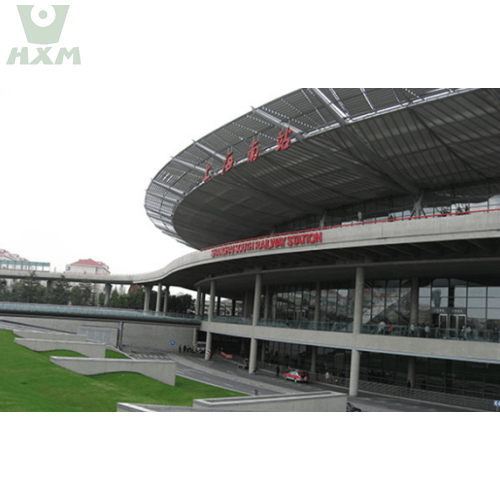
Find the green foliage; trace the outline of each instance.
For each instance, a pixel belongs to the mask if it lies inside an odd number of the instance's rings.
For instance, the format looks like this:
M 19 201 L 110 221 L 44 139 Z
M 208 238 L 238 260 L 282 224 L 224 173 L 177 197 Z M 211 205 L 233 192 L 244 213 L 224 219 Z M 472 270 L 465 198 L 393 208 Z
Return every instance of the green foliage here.
M 48 291 L 47 295 L 48 303 L 55 304 L 59 304 L 64 305 L 69 303 L 71 298 L 71 294 L 70 285 L 66 278 L 62 275 L 58 280 L 54 281 Z
M 74 373 L 50 363 L 47 353 L 38 353 L 13 343 L 13 333 L 0 329 L 0 411 L 28 412 L 55 411 L 99 411 L 116 411 L 116 402 L 169 405 L 192 406 L 192 400 L 201 398 L 243 396 L 240 394 L 177 377 L 175 387 L 168 386 L 157 381 L 135 373 L 115 373 L 88 377 Z
M 93 285 L 90 283 L 79 283 L 78 286 L 74 286 L 71 290 L 70 295 L 70 300 L 72 305 L 81 306 L 89 306 L 93 305 L 94 301 Z

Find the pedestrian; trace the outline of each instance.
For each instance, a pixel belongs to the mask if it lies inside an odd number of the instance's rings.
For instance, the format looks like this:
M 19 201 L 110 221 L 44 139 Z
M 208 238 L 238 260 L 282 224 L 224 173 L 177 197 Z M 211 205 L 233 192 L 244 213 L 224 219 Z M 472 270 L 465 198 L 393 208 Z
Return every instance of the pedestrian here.
M 393 330 L 393 327 L 392 322 L 389 322 L 388 325 L 388 334 L 391 335 Z
M 385 320 L 381 320 L 378 326 L 377 334 L 380 335 L 384 335 L 385 333 L 385 329 L 387 325 L 386 324 L 384 321 Z
M 430 329 L 429 325 L 425 325 L 424 332 L 425 330 L 425 337 L 428 338 L 430 337 Z
M 460 332 L 459 339 L 462 340 L 466 340 L 466 327 L 467 326 L 463 325 L 461 330 Z
M 279 377 L 280 373 L 280 370 L 279 363 L 276 367 L 276 377 Z
M 467 326 L 465 334 L 465 340 L 467 340 L 471 338 L 472 338 L 471 335 L 472 331 L 470 326 L 471 325 Z
M 415 335 L 415 325 L 412 323 L 410 327 L 410 337 L 414 337 Z
M 330 376 L 329 372 L 327 370 L 325 374 L 325 379 L 327 383 L 331 383 Z

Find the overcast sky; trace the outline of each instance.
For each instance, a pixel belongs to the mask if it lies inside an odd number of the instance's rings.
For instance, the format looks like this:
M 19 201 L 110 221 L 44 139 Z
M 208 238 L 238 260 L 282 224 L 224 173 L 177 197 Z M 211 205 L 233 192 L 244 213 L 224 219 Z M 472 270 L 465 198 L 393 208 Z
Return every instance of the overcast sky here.
M 13 47 L 28 47 L 30 61 L 37 57 L 36 46 L 27 42 L 14 0 L 0 2 L 0 122 L 2 143 L 0 149 L 2 213 L 0 247 L 33 261 L 48 262 L 60 272 L 68 263 L 89 258 L 107 263 L 112 273 L 142 273 L 158 269 L 191 250 L 158 231 L 147 216 L 144 207 L 145 192 L 156 173 L 173 157 L 195 140 L 250 110 L 297 88 L 311 84 L 335 86 L 466 86 L 476 83 L 475 78 L 453 81 L 454 74 L 467 77 L 484 69 L 486 57 L 471 54 L 470 43 L 460 37 L 436 54 L 435 30 L 442 29 L 448 1 L 431 16 L 412 11 L 414 25 L 406 23 L 398 2 L 356 3 L 349 7 L 324 9 L 328 2 L 314 2 L 299 12 L 290 3 L 255 1 L 248 5 L 233 2 L 99 1 L 72 1 L 59 44 L 54 44 L 49 54 L 54 61 L 60 48 L 80 48 L 81 66 L 64 61 L 62 65 L 5 65 Z M 381 26 L 373 22 L 383 5 L 389 8 Z M 420 40 L 400 41 L 413 32 Z M 425 40 L 420 35 L 424 20 L 427 24 Z M 449 28 L 453 35 L 459 34 L 458 26 Z M 467 71 L 462 67 L 467 57 Z

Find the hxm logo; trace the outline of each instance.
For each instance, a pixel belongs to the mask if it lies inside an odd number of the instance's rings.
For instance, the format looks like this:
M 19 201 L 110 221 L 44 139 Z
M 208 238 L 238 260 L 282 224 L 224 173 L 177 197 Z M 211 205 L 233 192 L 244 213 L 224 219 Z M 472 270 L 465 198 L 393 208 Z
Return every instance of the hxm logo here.
M 42 7 L 37 7 L 33 5 L 17 5 L 18 10 L 28 43 L 40 45 L 58 44 L 69 8 L 69 5 L 50 5 Z M 35 65 L 41 63 L 49 65 L 54 64 L 50 58 L 48 53 L 53 47 L 37 48 L 38 56 L 30 62 L 28 59 L 28 47 L 22 47 L 20 51 L 15 46 L 12 50 L 8 59 L 7 64 L 13 65 L 19 57 L 21 65 Z M 69 51 L 65 48 L 60 49 L 55 61 L 55 64 L 62 64 L 65 57 L 68 59 L 73 58 L 73 64 L 81 64 L 79 47 L 76 47 Z

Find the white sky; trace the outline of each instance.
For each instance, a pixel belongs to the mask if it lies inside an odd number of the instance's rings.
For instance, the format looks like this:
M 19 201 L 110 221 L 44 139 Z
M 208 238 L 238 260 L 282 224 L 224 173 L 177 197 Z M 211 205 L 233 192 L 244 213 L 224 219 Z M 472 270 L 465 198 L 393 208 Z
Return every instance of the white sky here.
M 195 140 L 248 111 L 300 86 L 329 84 L 334 87 L 468 85 L 479 83 L 471 75 L 484 74 L 487 55 L 474 53 L 457 20 L 447 29 L 443 21 L 454 2 L 445 2 L 434 8 L 432 17 L 424 13 L 427 2 L 419 3 L 419 13 L 408 9 L 412 24 L 398 2 L 353 2 L 351 7 L 339 7 L 337 2 L 311 2 L 301 11 L 288 2 L 238 2 L 94 1 L 72 1 L 60 41 L 50 50 L 53 61 L 59 48 L 80 47 L 82 65 L 51 66 L 6 66 L 11 48 L 29 46 L 30 61 L 36 56 L 36 46 L 27 43 L 14 0 L 0 2 L 0 147 L 2 218 L 0 229 L 0 247 L 33 261 L 50 262 L 59 271 L 73 261 L 90 258 L 107 263 L 112 273 L 138 273 L 156 270 L 191 250 L 166 236 L 151 223 L 144 209 L 145 190 L 156 173 L 173 157 Z M 493 36 L 499 6 L 489 6 L 490 20 L 482 19 L 481 37 Z M 448 30 L 455 41 L 445 43 L 438 33 Z M 374 22 L 385 6 L 383 25 Z M 490 21 L 493 35 L 482 29 Z M 462 15 L 468 20 L 472 14 L 464 11 Z

